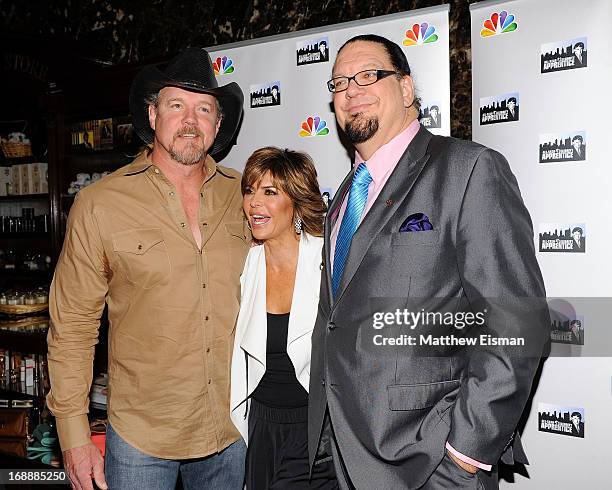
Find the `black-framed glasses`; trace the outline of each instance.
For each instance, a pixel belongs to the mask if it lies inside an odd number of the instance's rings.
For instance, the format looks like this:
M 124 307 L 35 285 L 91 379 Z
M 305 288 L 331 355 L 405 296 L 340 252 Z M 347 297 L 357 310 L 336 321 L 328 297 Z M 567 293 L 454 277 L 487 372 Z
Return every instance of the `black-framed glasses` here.
M 362 86 L 366 86 L 371 85 L 384 78 L 398 73 L 396 71 L 371 69 L 367 70 L 361 71 L 350 77 L 342 76 L 335 77 L 328 81 L 327 84 L 328 90 L 333 93 L 336 93 L 344 91 L 348 89 L 350 81 L 354 80 L 357 85 Z

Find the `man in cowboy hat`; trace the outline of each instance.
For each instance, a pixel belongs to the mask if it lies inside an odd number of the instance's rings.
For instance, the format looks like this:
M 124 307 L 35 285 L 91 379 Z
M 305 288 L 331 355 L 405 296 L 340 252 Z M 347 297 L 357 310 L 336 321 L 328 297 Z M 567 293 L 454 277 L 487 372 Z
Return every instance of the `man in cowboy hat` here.
M 242 488 L 245 446 L 229 417 L 229 361 L 239 300 L 239 278 L 251 238 L 243 217 L 239 172 L 217 165 L 210 155 L 223 150 L 231 141 L 242 116 L 243 94 L 236 82 L 218 88 L 207 51 L 191 47 L 171 61 L 164 71 L 149 66 L 138 74 L 131 88 L 130 105 L 135 131 L 150 146 L 131 163 L 79 193 L 70 212 L 64 244 L 51 288 L 50 311 L 53 323 L 48 338 L 51 389 L 47 404 L 56 417 L 66 470 L 75 489 L 92 489 L 92 477 L 100 488 L 125 489 L 174 489 L 179 469 L 185 488 Z M 91 441 L 87 417 L 94 347 L 97 341 L 99 322 L 106 303 L 110 325 L 108 343 L 108 419 L 105 472 L 101 454 Z

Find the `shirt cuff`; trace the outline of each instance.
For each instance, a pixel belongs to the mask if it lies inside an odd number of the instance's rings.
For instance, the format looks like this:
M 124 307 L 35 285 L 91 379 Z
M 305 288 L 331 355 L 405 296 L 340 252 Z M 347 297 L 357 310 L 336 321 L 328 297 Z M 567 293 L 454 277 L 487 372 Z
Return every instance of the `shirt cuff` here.
M 86 414 L 65 418 L 56 418 L 56 425 L 62 451 L 65 451 L 76 447 L 80 447 L 91 443 L 91 438 L 88 418 Z
M 492 465 L 485 464 L 475 460 L 461 453 L 455 449 L 450 445 L 448 441 L 446 443 L 446 449 L 456 457 L 464 462 L 486 471 L 491 471 Z

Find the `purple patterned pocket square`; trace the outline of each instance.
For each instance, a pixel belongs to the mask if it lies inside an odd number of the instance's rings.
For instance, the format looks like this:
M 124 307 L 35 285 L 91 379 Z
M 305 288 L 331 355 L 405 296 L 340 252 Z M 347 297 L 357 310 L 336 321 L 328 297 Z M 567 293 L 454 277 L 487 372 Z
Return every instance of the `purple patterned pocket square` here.
M 414 213 L 406 218 L 400 227 L 399 232 L 413 232 L 426 231 L 433 230 L 433 226 L 428 218 L 425 214 L 421 213 Z

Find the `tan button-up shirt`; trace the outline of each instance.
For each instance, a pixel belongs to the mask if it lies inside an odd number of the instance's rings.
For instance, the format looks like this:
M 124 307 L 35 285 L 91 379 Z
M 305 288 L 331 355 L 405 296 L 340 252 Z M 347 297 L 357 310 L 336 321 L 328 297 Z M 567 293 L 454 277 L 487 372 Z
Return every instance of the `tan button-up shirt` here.
M 90 434 L 87 420 L 94 348 L 98 338 L 99 321 L 106 301 L 109 313 L 108 408 L 109 421 L 117 433 L 131 445 L 149 455 L 171 459 L 202 457 L 222 450 L 240 437 L 229 416 L 230 360 L 240 294 L 239 279 L 250 244 L 250 234 L 243 215 L 239 172 L 216 165 L 210 156 L 207 161 L 207 177 L 201 189 L 199 210 L 202 250 L 198 250 L 176 189 L 147 157 L 143 154 L 133 162 L 78 193 L 70 213 L 63 248 L 55 272 L 50 295 L 51 326 L 48 336 L 48 361 L 52 388 L 46 402 L 56 418 L 61 447 L 65 450 L 88 443 Z

